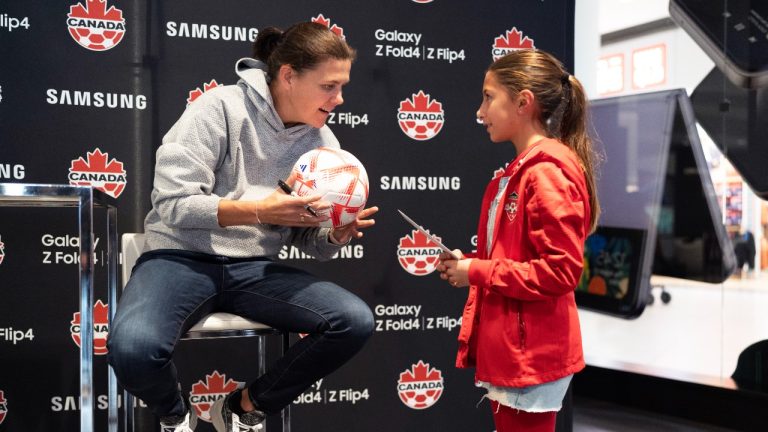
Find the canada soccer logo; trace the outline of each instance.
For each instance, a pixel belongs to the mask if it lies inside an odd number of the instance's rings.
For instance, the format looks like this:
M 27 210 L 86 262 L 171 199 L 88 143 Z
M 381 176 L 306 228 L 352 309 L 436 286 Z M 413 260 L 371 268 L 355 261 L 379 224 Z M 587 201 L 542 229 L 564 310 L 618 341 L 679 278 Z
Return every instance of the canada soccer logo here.
M 0 264 L 2 264 L 3 260 L 5 255 L 4 244 L 1 240 L 1 236 L 0 238 Z
M 443 126 L 445 117 L 441 103 L 436 100 L 431 100 L 430 95 L 419 90 L 418 94 L 413 94 L 411 99 L 406 99 L 401 101 L 397 116 L 400 128 L 408 136 L 416 140 L 423 141 L 431 139 L 439 133 Z
M 223 374 L 218 373 L 215 369 L 212 374 L 205 377 L 205 382 L 201 380 L 192 385 L 192 389 L 189 401 L 196 411 L 198 418 L 211 423 L 211 418 L 210 409 L 215 401 L 224 397 L 231 392 L 237 389 L 240 382 L 229 379 Z
M 70 11 L 67 15 L 67 24 L 70 34 L 75 41 L 85 48 L 94 51 L 105 51 L 111 49 L 121 42 L 126 31 L 125 22 L 122 11 L 112 6 L 107 10 L 107 0 L 87 0 L 85 7 L 80 3 L 74 6 L 70 6 Z
M 418 276 L 425 276 L 435 271 L 439 261 L 438 258 L 442 250 L 422 233 L 414 229 L 410 235 L 400 238 L 397 254 L 399 263 L 408 273 Z M 438 241 L 443 241 L 440 237 L 435 236 Z
M 513 51 L 524 49 L 535 49 L 534 40 L 526 36 L 515 27 L 510 30 L 506 30 L 506 35 L 503 34 L 496 37 L 492 46 L 492 56 L 494 61 Z
M 4 397 L 4 393 L 1 389 L 0 392 L 0 424 L 2 424 L 6 416 L 7 412 L 7 402 L 5 398 Z
M 69 185 L 91 186 L 115 198 L 119 197 L 123 191 L 126 185 L 126 173 L 123 167 L 123 163 L 115 159 L 109 160 L 108 153 L 102 153 L 100 149 L 96 147 L 95 151 L 87 153 L 87 161 L 81 157 L 79 159 L 71 161 L 71 167 L 69 170 Z
M 428 408 L 435 404 L 442 394 L 444 387 L 443 379 L 440 370 L 430 367 L 429 363 L 424 363 L 421 359 L 419 362 L 400 374 L 397 386 L 398 393 L 401 400 L 404 404 L 410 408 L 419 410 Z
M 109 328 L 108 315 L 108 305 L 104 304 L 101 300 L 98 300 L 93 309 L 93 355 L 105 355 L 108 351 L 106 345 Z M 81 348 L 81 323 L 80 312 L 75 312 L 73 316 L 70 329 L 72 338 L 77 346 Z
M 335 24 L 331 25 L 331 20 L 324 17 L 323 14 L 319 14 L 318 16 L 311 18 L 311 22 L 321 24 L 327 27 L 334 33 L 343 39 L 345 39 L 344 31 L 343 28 Z
M 187 100 L 187 106 L 193 102 L 204 93 L 210 90 L 219 86 L 219 85 L 214 78 L 208 83 L 204 83 L 202 91 L 198 86 L 195 90 L 190 91 Z

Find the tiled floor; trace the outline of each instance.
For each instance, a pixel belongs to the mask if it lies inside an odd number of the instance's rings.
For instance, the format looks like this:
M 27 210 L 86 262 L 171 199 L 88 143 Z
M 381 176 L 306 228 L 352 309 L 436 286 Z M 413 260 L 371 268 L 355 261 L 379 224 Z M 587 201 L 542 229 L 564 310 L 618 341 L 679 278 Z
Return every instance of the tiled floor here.
M 654 413 L 628 408 L 600 401 L 579 397 L 575 397 L 574 402 L 574 421 L 573 432 L 655 432 L 659 431 L 668 432 L 734 432 L 734 430 L 692 422 L 684 419 L 665 416 Z
M 734 370 L 740 353 L 751 344 L 768 338 L 768 271 L 759 276 L 741 279 L 732 278 L 721 284 L 708 284 L 685 280 L 654 277 L 651 283 L 664 285 L 672 299 L 667 305 L 660 301 L 661 288 L 651 290 L 656 299 L 637 319 L 628 320 L 582 310 L 580 314 L 586 360 L 588 364 L 605 368 L 625 370 L 680 380 L 731 388 L 735 387 L 730 377 Z M 658 431 L 685 432 L 727 432 L 732 430 L 625 407 L 577 396 L 574 401 L 574 432 L 635 432 Z
M 671 301 L 665 305 L 660 300 L 660 288 L 652 289 L 657 301 L 647 307 L 641 316 L 632 321 L 587 311 L 580 312 L 586 362 L 591 365 L 616 369 L 634 370 L 670 378 L 709 384 L 729 386 L 729 377 L 734 371 L 739 354 L 750 344 L 768 338 L 768 319 L 764 318 L 768 307 L 768 271 L 760 277 L 747 279 L 730 279 L 722 284 L 709 284 L 686 280 L 654 277 L 653 284 L 663 284 L 667 292 L 671 294 Z

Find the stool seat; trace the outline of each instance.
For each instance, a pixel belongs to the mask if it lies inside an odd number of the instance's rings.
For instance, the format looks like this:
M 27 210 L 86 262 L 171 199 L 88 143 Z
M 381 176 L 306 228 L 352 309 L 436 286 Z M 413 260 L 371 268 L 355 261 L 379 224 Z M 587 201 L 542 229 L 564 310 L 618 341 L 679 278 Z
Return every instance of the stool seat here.
M 183 339 L 221 338 L 232 337 L 242 337 L 275 334 L 280 334 L 280 331 L 262 323 L 250 320 L 234 314 L 223 312 L 216 312 L 206 316 L 199 321 L 191 328 L 187 332 L 182 338 Z

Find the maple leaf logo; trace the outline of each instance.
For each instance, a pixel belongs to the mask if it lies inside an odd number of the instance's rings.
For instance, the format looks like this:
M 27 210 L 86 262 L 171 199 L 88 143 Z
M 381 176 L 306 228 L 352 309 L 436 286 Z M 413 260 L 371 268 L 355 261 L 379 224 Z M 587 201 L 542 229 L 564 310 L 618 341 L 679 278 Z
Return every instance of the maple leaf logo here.
M 80 3 L 74 6 L 70 6 L 70 10 L 69 17 L 98 19 L 114 21 L 123 21 L 122 11 L 112 6 L 107 11 L 106 6 L 106 0 L 87 0 L 87 6 L 83 7 L 84 6 Z
M 511 30 L 507 30 L 505 35 L 503 34 L 495 38 L 492 48 L 492 54 L 494 61 L 513 51 L 523 49 L 535 49 L 534 40 L 526 36 L 524 37 L 522 32 L 513 27 Z
M 208 83 L 204 83 L 202 91 L 198 86 L 195 90 L 190 91 L 187 100 L 187 106 L 193 102 L 200 96 L 204 93 L 216 87 L 220 86 L 214 78 Z
M 210 409 L 215 401 L 224 397 L 231 392 L 236 390 L 241 383 L 227 378 L 225 374 L 221 374 L 215 369 L 211 375 L 206 374 L 205 381 L 201 380 L 191 386 L 190 402 L 194 408 L 199 418 L 207 422 L 211 422 Z
M 417 230 L 413 230 L 410 236 L 406 236 L 402 238 L 400 243 L 401 247 L 409 247 L 430 248 L 434 248 L 439 247 L 430 239 L 423 233 Z M 434 236 L 438 241 L 443 241 L 439 236 Z M 429 233 L 431 231 L 425 230 Z
M 399 242 L 398 255 L 398 260 L 401 265 L 407 272 L 417 276 L 423 276 L 434 272 L 438 264 L 438 259 L 441 249 L 424 234 L 417 230 L 413 230 L 410 235 L 401 238 Z M 442 241 L 441 237 L 434 236 L 438 241 Z
M 0 238 L 0 264 L 2 264 L 5 254 L 4 247 L 4 243 L 3 243 Z
M 417 94 L 412 94 L 412 99 L 407 99 L 400 102 L 400 111 L 421 112 L 437 112 L 441 113 L 443 112 L 441 103 L 431 99 L 430 95 L 423 92 L 421 89 Z
M 406 370 L 400 374 L 400 382 L 412 382 L 429 381 L 442 380 L 441 372 L 438 370 L 430 367 L 429 363 L 424 363 L 421 359 L 417 364 L 413 365 L 411 370 Z
M 340 27 L 335 24 L 331 25 L 331 20 L 324 17 L 323 14 L 319 14 L 317 17 L 311 18 L 311 22 L 316 23 L 323 25 L 327 27 L 334 33 L 343 39 L 345 39 L 344 31 L 342 27 Z
M 441 371 L 430 367 L 429 363 L 425 363 L 421 360 L 416 364 L 412 365 L 411 369 L 400 373 L 398 383 L 398 390 L 401 401 L 412 409 L 425 409 L 435 404 L 441 395 L 444 387 Z
M 93 313 L 93 323 L 94 327 L 93 334 L 93 355 L 104 355 L 108 352 L 106 344 L 108 334 L 109 324 L 108 314 L 109 312 L 108 304 L 104 304 L 100 299 L 94 304 Z M 72 339 L 78 347 L 81 347 L 81 312 L 74 312 L 70 327 Z
M 526 36 L 524 38 L 522 33 L 514 27 L 512 29 L 506 31 L 506 35 L 501 35 L 494 40 L 494 47 L 500 48 L 523 49 L 530 49 L 534 48 L 534 41 Z
M 87 152 L 87 160 L 81 157 L 71 162 L 71 166 L 69 170 L 69 181 L 71 185 L 90 186 L 103 192 L 115 198 L 119 197 L 126 185 L 126 173 L 123 168 L 123 163 L 115 159 L 109 160 L 108 153 L 102 153 L 100 149 L 96 148 L 93 152 Z

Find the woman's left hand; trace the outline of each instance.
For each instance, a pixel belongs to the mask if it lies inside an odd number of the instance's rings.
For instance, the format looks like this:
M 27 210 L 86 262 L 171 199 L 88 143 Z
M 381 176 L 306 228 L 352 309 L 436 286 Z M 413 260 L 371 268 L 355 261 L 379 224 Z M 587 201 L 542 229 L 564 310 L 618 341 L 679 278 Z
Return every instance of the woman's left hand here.
M 364 236 L 360 230 L 375 225 L 375 219 L 367 219 L 378 211 L 378 207 L 373 207 L 367 208 L 359 212 L 355 221 L 344 226 L 332 229 L 330 233 L 330 241 L 338 245 L 342 245 L 347 243 L 353 238 L 358 239 Z

